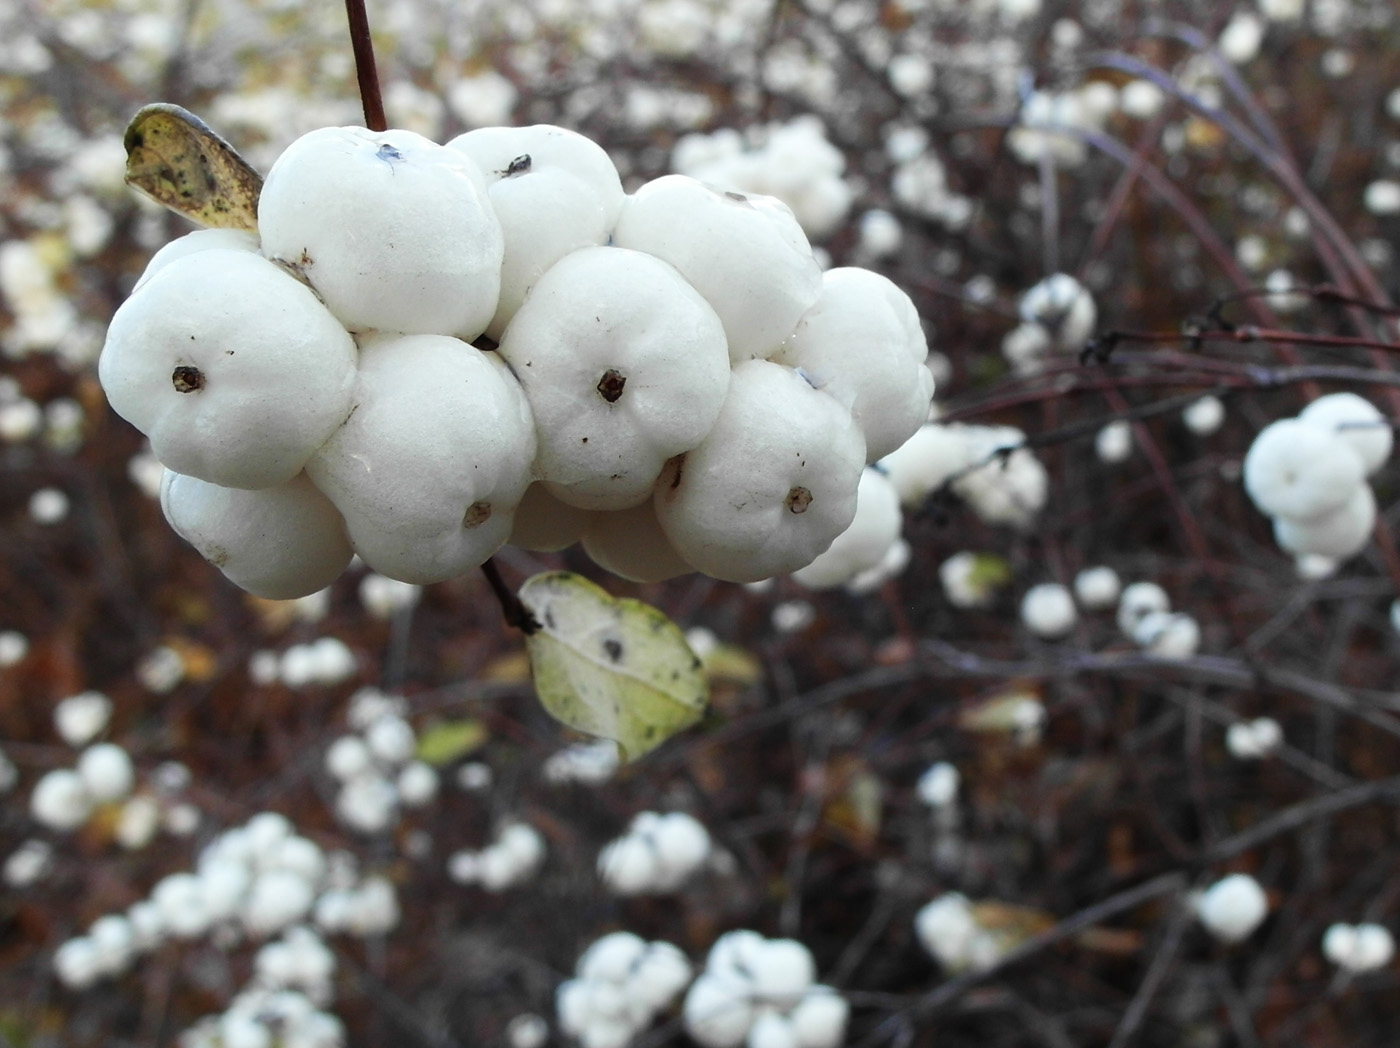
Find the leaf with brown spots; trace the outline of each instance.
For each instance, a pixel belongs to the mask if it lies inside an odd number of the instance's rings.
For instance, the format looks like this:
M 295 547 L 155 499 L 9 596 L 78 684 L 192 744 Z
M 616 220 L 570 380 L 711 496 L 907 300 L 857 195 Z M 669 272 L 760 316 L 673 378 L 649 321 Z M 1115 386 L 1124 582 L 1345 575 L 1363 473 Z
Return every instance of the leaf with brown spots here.
M 126 129 L 124 143 L 127 152 L 126 181 L 137 190 L 201 226 L 257 231 L 257 203 L 262 189 L 262 178 L 237 151 L 191 112 L 171 103 L 154 103 L 139 110 Z
M 625 760 L 634 760 L 701 719 L 708 700 L 707 675 L 678 626 L 657 609 L 633 599 L 616 599 L 583 577 L 562 571 L 530 577 L 519 591 L 519 598 L 541 627 L 526 638 L 537 693 L 546 710 L 559 721 L 580 731 L 616 741 Z

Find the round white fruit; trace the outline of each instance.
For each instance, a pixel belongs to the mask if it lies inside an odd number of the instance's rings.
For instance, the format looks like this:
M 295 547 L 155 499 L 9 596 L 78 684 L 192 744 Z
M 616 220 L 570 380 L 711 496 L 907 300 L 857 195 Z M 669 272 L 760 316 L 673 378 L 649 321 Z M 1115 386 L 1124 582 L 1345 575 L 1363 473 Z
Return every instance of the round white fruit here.
M 170 261 L 116 311 L 99 362 L 99 378 L 114 410 L 150 438 L 154 455 L 170 469 L 227 487 L 262 488 L 290 480 L 350 412 L 357 354 L 354 342 L 309 289 L 265 259 L 242 250 L 210 249 Z
M 615 245 L 646 252 L 673 265 L 715 309 L 723 323 L 732 362 L 770 356 L 793 331 L 801 317 L 815 304 L 821 292 L 821 272 L 806 238 L 791 210 L 775 198 L 715 190 L 688 176 L 669 175 L 644 184 L 628 199 L 614 232 Z
M 454 335 L 469 340 L 481 335 L 497 309 L 504 244 L 501 226 L 490 204 L 482 171 L 464 154 L 402 129 L 376 132 L 355 126 L 314 130 L 291 143 L 270 169 L 257 208 L 263 254 L 303 273 L 338 319 L 351 330 L 386 330 L 406 333 Z
M 625 510 L 592 514 L 590 522 L 582 537 L 583 548 L 597 565 L 622 578 L 643 583 L 656 582 L 694 572 L 693 568 L 681 558 L 662 529 L 656 515 L 654 503 L 649 499 L 640 505 Z
M 1302 521 L 1319 518 L 1345 505 L 1364 482 L 1364 462 L 1354 448 L 1335 431 L 1313 421 L 1298 418 L 1277 420 L 1266 427 L 1256 436 L 1244 460 L 1243 476 L 1246 492 L 1261 511 L 1272 516 L 1283 516 Z
M 485 334 L 497 340 L 539 278 L 556 262 L 579 247 L 606 244 L 626 199 L 617 170 L 604 150 L 585 136 L 551 124 L 522 127 L 490 127 L 475 129 L 446 143 L 471 158 L 484 174 L 491 204 L 502 226 L 504 244 L 499 303 Z
M 326 588 L 347 568 L 353 555 L 340 513 L 303 473 L 281 484 L 256 490 L 226 488 L 167 470 L 161 484 L 161 507 L 169 526 L 240 588 L 266 599 L 296 599 Z
M 1373 491 L 1368 484 L 1362 483 L 1357 487 L 1353 496 L 1340 506 L 1323 516 L 1300 522 L 1283 516 L 1274 518 L 1275 541 L 1285 550 L 1296 555 L 1319 555 L 1342 560 L 1353 556 L 1362 550 L 1369 541 L 1377 517 L 1377 506 Z
M 1388 460 L 1393 444 L 1393 433 L 1390 423 L 1369 400 L 1350 392 L 1339 392 L 1321 397 L 1307 405 L 1298 416 L 1301 420 L 1322 426 L 1333 431 L 1353 448 L 1361 458 L 1367 475 L 1375 473 Z
M 797 570 L 815 560 L 854 519 L 858 482 L 865 462 L 864 438 L 846 410 L 790 369 L 765 361 L 751 361 L 734 368 L 729 394 L 713 429 L 699 447 L 669 464 L 656 489 L 657 517 L 679 554 L 700 571 L 726 581 L 751 582 Z
M 354 550 L 377 572 L 405 582 L 425 584 L 451 578 L 479 565 L 499 548 L 510 534 L 514 510 L 529 483 L 535 436 L 528 407 L 507 368 L 497 359 L 449 336 L 378 334 L 362 337 L 362 359 L 352 415 L 307 465 L 310 477 L 342 511 Z
M 879 565 L 899 537 L 903 520 L 897 490 L 880 470 L 868 468 L 862 472 L 858 487 L 856 513 L 850 526 L 835 539 L 829 548 L 820 554 L 808 565 L 793 573 L 793 579 L 814 590 L 844 586 L 857 575 Z
M 553 496 L 586 509 L 624 509 L 646 500 L 666 460 L 695 447 L 708 433 L 722 407 L 730 378 L 723 329 L 713 309 L 668 265 L 644 253 L 606 246 L 578 250 L 555 265 L 540 279 L 502 337 L 499 352 L 519 378 L 533 409 L 539 444 L 536 472 Z
M 868 458 L 873 461 L 899 449 L 927 419 L 934 390 L 934 378 L 924 362 L 929 350 L 916 307 L 906 294 L 884 276 L 866 269 L 845 267 L 823 273 L 821 294 L 814 306 L 804 314 L 791 336 L 769 359 L 801 369 L 815 385 L 849 407 L 866 438 Z

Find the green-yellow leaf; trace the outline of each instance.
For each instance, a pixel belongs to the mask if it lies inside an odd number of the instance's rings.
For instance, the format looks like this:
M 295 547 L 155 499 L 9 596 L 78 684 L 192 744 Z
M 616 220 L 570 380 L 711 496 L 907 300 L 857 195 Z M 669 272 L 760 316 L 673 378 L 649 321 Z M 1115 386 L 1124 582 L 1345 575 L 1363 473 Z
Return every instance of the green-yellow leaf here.
M 435 767 L 445 765 L 477 749 L 486 741 L 487 733 L 485 726 L 477 719 L 465 718 L 439 722 L 429 727 L 420 735 L 416 754 L 420 760 Z
M 155 103 L 139 110 L 126 129 L 124 143 L 127 152 L 126 183 L 177 213 L 205 227 L 257 231 L 257 206 L 263 178 L 224 140 L 195 115 L 175 104 Z
M 616 741 L 624 761 L 638 758 L 701 718 L 708 698 L 708 686 L 702 664 L 691 649 L 678 626 L 657 609 L 633 599 L 615 599 L 590 581 L 568 572 L 551 572 L 529 578 L 518 593 L 540 628 L 526 638 L 537 693 L 546 710 L 559 721 L 582 732 Z

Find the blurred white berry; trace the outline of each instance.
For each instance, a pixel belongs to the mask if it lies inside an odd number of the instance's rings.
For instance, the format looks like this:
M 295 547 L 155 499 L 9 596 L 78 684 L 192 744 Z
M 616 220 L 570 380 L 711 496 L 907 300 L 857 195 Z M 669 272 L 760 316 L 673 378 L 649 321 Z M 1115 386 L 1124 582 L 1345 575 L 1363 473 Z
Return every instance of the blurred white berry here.
M 1197 902 L 1197 913 L 1201 922 L 1213 937 L 1227 943 L 1236 943 L 1248 938 L 1269 913 L 1267 897 L 1257 881 L 1247 874 L 1232 874 L 1218 881 L 1201 894 Z

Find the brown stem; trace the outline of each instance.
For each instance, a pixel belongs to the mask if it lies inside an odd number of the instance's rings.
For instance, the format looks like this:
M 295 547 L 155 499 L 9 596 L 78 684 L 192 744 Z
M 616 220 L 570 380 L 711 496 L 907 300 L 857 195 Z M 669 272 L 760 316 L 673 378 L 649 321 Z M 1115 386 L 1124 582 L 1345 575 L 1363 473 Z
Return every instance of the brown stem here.
M 360 94 L 367 128 L 373 131 L 385 131 L 388 127 L 384 110 L 367 14 L 364 0 L 346 0 L 346 8 Z
M 517 594 L 506 585 L 493 559 L 488 558 L 480 567 L 501 607 L 504 620 L 508 626 L 519 630 L 527 636 L 534 634 L 541 628 L 539 623 L 520 600 Z

